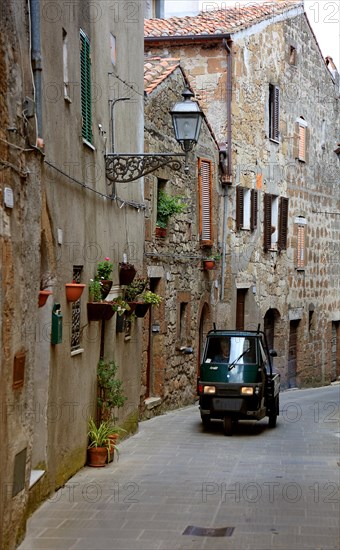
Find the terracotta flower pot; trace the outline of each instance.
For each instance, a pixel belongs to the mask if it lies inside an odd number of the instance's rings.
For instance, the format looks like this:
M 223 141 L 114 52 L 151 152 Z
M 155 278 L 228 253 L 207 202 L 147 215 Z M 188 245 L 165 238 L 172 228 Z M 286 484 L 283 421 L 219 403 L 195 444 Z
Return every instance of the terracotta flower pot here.
M 87 305 L 88 320 L 93 321 L 108 320 L 112 318 L 115 312 L 110 302 L 88 302 Z
M 76 302 L 81 296 L 86 285 L 85 284 L 75 283 L 68 283 L 70 284 L 65 284 L 67 301 L 72 302 Z
M 120 263 L 119 266 L 119 279 L 120 285 L 129 285 L 133 280 L 136 274 L 136 270 L 133 265 L 126 263 Z
M 105 447 L 91 447 L 87 449 L 87 465 L 93 467 L 105 467 L 107 458 L 108 458 L 108 449 Z
M 40 292 L 39 290 L 39 298 L 38 302 L 39 308 L 44 306 L 49 296 L 52 295 L 52 291 L 45 290 L 41 290 Z
M 211 270 L 215 268 L 215 260 L 204 260 L 203 262 L 205 271 L 206 270 Z

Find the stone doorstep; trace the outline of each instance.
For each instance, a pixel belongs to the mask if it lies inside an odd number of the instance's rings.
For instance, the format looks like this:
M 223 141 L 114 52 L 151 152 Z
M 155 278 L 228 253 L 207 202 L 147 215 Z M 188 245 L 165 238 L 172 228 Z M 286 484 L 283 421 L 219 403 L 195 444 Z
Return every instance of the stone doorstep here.
M 151 397 L 146 399 L 145 398 L 144 403 L 145 405 L 147 410 L 150 410 L 156 407 L 161 405 L 162 401 L 163 400 L 159 397 Z

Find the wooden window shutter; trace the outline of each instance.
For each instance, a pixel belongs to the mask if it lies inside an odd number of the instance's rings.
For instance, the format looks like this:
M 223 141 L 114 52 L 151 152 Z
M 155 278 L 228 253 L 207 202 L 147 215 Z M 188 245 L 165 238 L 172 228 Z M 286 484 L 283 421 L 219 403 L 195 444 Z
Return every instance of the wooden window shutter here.
M 297 268 L 301 269 L 305 267 L 305 226 L 298 225 L 298 232 L 297 253 Z
M 81 103 L 82 125 L 82 137 L 92 144 L 92 108 L 91 85 L 91 70 L 90 47 L 90 43 L 88 38 L 83 31 L 80 31 L 80 58 L 81 80 Z
M 294 159 L 298 159 L 299 157 L 299 130 L 300 126 L 298 122 L 296 122 L 294 126 L 294 130 L 293 147 L 293 157 Z
M 288 216 L 288 199 L 284 197 L 280 198 L 279 221 L 279 228 L 278 243 L 278 247 L 279 251 L 287 249 L 287 238 Z
M 236 187 L 236 229 L 239 230 L 243 228 L 244 223 L 244 189 L 241 187 Z
M 272 199 L 272 195 L 268 194 L 265 194 L 264 197 L 264 250 L 267 251 L 271 248 L 271 225 L 272 227 L 271 221 Z
M 280 91 L 278 87 L 270 84 L 270 103 L 269 107 L 270 123 L 270 138 L 276 141 L 279 141 L 279 124 L 280 102 Z
M 299 160 L 304 161 L 305 161 L 306 141 L 306 129 L 304 126 L 300 125 L 299 126 L 299 151 L 298 156 L 299 154 Z
M 257 228 L 257 221 L 258 201 L 258 191 L 252 188 L 251 193 L 251 214 L 250 225 L 251 231 L 255 231 L 253 230 Z
M 199 159 L 199 187 L 200 209 L 199 207 L 200 215 L 200 239 L 202 244 L 211 245 L 212 243 L 212 165 L 211 161 Z

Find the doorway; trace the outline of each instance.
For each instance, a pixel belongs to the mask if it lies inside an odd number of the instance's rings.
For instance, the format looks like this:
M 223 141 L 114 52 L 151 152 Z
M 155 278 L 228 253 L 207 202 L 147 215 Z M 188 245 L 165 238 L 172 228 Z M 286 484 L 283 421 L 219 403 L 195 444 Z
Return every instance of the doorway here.
M 245 304 L 246 294 L 248 289 L 237 289 L 237 293 L 236 314 L 236 330 L 244 330 L 245 308 Z
M 297 356 L 298 348 L 297 350 L 298 334 L 298 329 L 300 320 L 295 320 L 290 322 L 289 343 L 288 358 L 288 388 L 297 388 Z

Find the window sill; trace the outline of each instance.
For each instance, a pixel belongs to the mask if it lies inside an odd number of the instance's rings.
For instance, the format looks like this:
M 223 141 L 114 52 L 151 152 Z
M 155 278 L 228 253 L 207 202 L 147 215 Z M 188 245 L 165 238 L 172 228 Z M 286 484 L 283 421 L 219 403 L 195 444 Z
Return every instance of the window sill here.
M 298 267 L 296 268 L 295 268 L 297 272 L 305 272 L 305 267 Z
M 84 353 L 84 349 L 81 348 L 73 351 L 71 351 L 71 357 L 79 355 L 83 353 Z
M 72 102 L 71 98 L 69 96 L 65 95 L 64 97 L 64 101 L 69 104 L 73 103 Z
M 273 138 L 269 137 L 269 139 L 271 142 L 276 144 L 277 145 L 281 144 L 280 143 L 280 141 Z
M 90 143 L 90 142 L 83 138 L 83 144 L 85 145 L 94 151 L 97 149 Z

